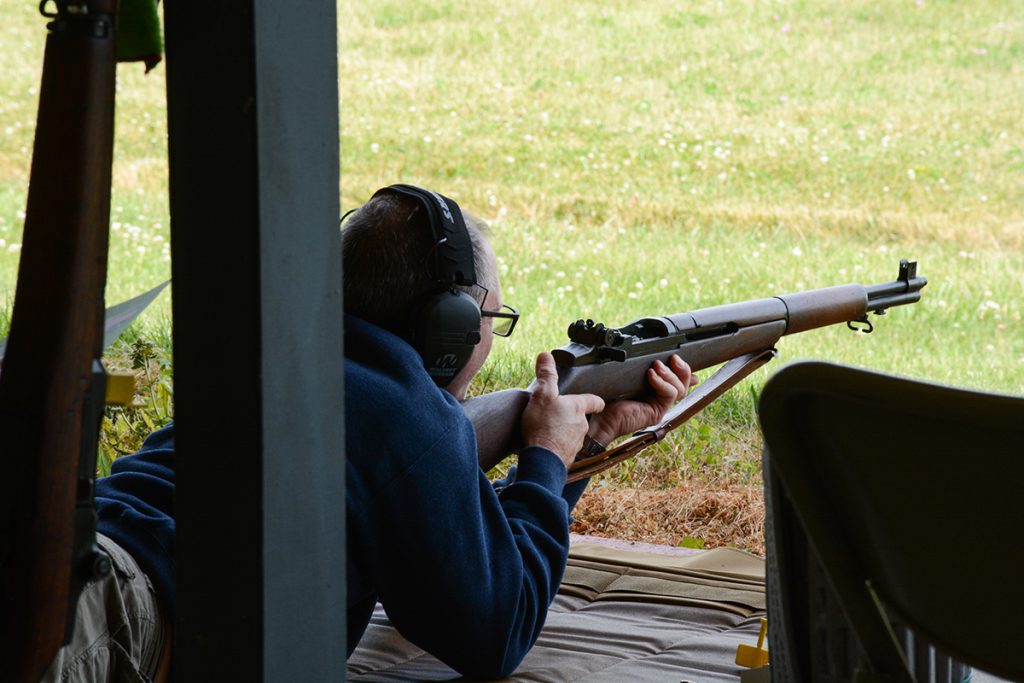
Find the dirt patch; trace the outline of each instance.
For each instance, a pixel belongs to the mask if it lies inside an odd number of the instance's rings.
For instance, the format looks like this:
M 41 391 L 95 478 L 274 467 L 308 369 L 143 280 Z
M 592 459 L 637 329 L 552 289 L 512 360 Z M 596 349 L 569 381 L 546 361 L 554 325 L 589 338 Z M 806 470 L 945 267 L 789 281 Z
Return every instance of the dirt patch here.
M 706 548 L 732 546 L 764 556 L 764 505 L 762 488 L 757 485 L 716 482 L 711 484 L 696 480 L 681 482 L 671 487 L 658 489 L 621 487 L 597 482 L 588 489 L 574 511 L 575 522 L 571 529 L 574 533 L 674 546 L 702 544 Z

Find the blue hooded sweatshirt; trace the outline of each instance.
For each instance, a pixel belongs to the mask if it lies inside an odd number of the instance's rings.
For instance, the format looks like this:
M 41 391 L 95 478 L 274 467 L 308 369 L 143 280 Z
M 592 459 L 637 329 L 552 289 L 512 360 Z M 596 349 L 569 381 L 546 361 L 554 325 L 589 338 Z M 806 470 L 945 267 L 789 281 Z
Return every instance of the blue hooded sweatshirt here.
M 568 555 L 570 511 L 586 487 L 585 481 L 565 487 L 566 469 L 555 454 L 538 446 L 525 448 L 510 476 L 493 487 L 477 464 L 475 432 L 455 398 L 434 386 L 417 353 L 405 341 L 358 318 L 346 314 L 345 373 L 348 654 L 353 651 L 366 628 L 377 599 L 401 634 L 465 675 L 477 678 L 501 677 L 512 672 L 535 642 L 559 585 Z M 151 579 L 163 605 L 174 610 L 174 425 L 150 434 L 138 453 L 116 460 L 109 475 L 96 481 L 97 529 L 127 550 Z
M 97 531 L 111 538 L 131 555 L 150 579 L 163 606 L 172 612 L 174 607 L 174 553 L 175 523 L 173 515 L 174 483 L 174 426 L 170 425 L 151 434 L 145 441 L 139 452 L 115 460 L 109 476 L 98 479 L 95 488 L 95 502 L 98 518 Z
M 345 373 L 348 648 L 350 655 L 368 624 L 376 600 L 380 601 L 394 626 L 408 639 L 462 674 L 474 678 L 496 678 L 512 673 L 535 642 L 562 577 L 568 553 L 570 509 L 582 492 L 586 482 L 565 488 L 566 467 L 552 451 L 532 446 L 521 451 L 516 472 L 499 487 L 492 486 L 478 464 L 474 428 L 453 396 L 435 386 L 414 349 L 402 339 L 349 314 L 345 318 Z

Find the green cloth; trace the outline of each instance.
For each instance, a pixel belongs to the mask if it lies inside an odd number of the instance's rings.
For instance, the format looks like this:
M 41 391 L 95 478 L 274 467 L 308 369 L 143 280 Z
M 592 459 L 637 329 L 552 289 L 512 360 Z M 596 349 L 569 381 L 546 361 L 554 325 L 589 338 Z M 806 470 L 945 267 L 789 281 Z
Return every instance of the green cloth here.
M 157 0 L 121 0 L 120 4 L 117 29 L 117 60 L 121 62 L 144 61 L 147 72 L 156 66 L 161 60 L 163 45 L 160 20 L 157 7 Z

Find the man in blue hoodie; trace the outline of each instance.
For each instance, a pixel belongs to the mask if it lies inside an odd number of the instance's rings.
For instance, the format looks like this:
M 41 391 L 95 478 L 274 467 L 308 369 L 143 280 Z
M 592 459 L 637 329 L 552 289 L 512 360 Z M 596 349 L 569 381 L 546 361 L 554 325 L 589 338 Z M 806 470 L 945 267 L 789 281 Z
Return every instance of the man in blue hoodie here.
M 690 387 L 690 369 L 676 357 L 669 366 L 658 363 L 647 372 L 654 396 L 649 402 L 621 401 L 607 405 L 594 395 L 559 395 L 553 357 L 543 352 L 536 361 L 537 381 L 522 418 L 523 447 L 510 477 L 493 486 L 479 466 L 474 429 L 459 404 L 490 351 L 494 333 L 509 335 L 518 313 L 502 303 L 495 258 L 479 222 L 446 197 L 407 186 L 383 188 L 349 220 L 343 232 L 345 322 L 348 652 L 356 648 L 378 600 L 400 634 L 464 675 L 475 678 L 499 678 L 512 672 L 535 642 L 560 583 L 568 555 L 570 513 L 587 482 L 566 486 L 567 468 L 581 450 L 599 450 L 612 439 L 655 422 Z M 451 303 L 458 312 L 436 310 Z
M 459 404 L 490 351 L 493 335 L 510 335 L 519 315 L 502 302 L 495 257 L 476 218 L 464 220 L 456 202 L 418 188 L 394 185 L 379 192 L 350 219 L 343 234 L 345 320 L 348 654 L 357 646 L 378 600 L 401 633 L 463 674 L 478 678 L 500 677 L 514 670 L 537 638 L 562 576 L 568 552 L 570 512 L 587 482 L 566 486 L 567 468 L 579 452 L 600 451 L 611 439 L 655 422 L 691 385 L 690 369 L 679 359 L 649 369 L 650 402 L 620 401 L 607 405 L 594 395 L 559 396 L 553 357 L 545 352 L 536 359 L 537 382 L 522 418 L 523 448 L 509 477 L 493 486 L 479 466 L 474 429 Z M 85 588 L 79 603 L 73 643 L 60 651 L 43 681 L 153 678 L 167 672 L 165 627 L 174 607 L 174 426 L 150 434 L 139 453 L 119 459 L 96 485 L 99 543 L 111 556 L 114 572 Z

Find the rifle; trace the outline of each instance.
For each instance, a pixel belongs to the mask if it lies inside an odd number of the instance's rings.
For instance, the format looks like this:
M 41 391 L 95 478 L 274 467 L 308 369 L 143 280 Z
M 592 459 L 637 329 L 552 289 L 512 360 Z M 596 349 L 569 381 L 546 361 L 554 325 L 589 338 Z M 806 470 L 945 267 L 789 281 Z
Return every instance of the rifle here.
M 645 372 L 656 359 L 665 362 L 676 353 L 696 372 L 725 363 L 713 376 L 695 388 L 665 415 L 661 422 L 634 434 L 632 439 L 615 448 L 574 463 L 569 469 L 569 482 L 588 477 L 634 455 L 666 435 L 775 356 L 775 346 L 781 337 L 844 322 L 853 330 L 869 333 L 874 329 L 867 313 L 884 314 L 888 308 L 917 302 L 927 279 L 917 275 L 917 263 L 902 259 L 897 280 L 872 286 L 847 284 L 658 317 L 641 318 L 617 329 L 589 320 L 577 320 L 568 327 L 569 344 L 552 352 L 557 366 L 560 394 L 594 393 L 607 401 L 642 397 L 650 391 Z M 529 400 L 530 388 L 504 390 L 469 399 L 462 406 L 476 429 L 480 467 L 486 471 L 522 446 L 518 419 Z
M 0 379 L 0 440 L 5 455 L 0 488 L 0 654 L 5 680 L 39 681 L 61 645 L 70 638 L 78 595 L 86 580 L 110 571 L 109 558 L 96 546 L 92 487 L 95 475 L 96 445 L 104 400 L 104 375 L 101 363 L 114 124 L 116 0 L 56 0 L 56 13 L 47 13 L 47 1 L 39 9 L 49 19 L 23 240 L 10 333 Z

